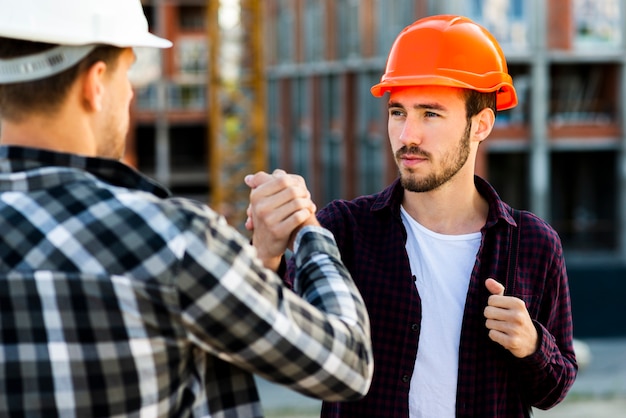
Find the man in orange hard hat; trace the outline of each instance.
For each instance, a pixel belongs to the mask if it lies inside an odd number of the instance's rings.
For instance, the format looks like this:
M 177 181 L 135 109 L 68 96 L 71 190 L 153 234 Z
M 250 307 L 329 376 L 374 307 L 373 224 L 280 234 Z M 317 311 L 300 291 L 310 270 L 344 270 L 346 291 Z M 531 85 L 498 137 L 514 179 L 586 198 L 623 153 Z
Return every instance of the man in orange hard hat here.
M 321 224 L 333 232 L 345 261 L 363 295 L 372 321 L 375 367 L 374 379 L 367 397 L 357 402 L 323 404 L 322 417 L 528 417 L 532 407 L 547 409 L 562 401 L 578 373 L 572 338 L 572 321 L 567 275 L 559 236 L 548 224 L 531 213 L 515 210 L 501 200 L 491 185 L 474 173 L 478 146 L 492 131 L 497 111 L 512 108 L 518 101 L 500 46 L 489 32 L 465 17 L 444 15 L 424 18 L 402 30 L 392 46 L 383 77 L 370 91 L 377 97 L 388 94 L 388 134 L 400 177 L 382 192 L 348 201 L 333 201 L 316 214 Z M 286 279 L 294 279 L 292 262 Z

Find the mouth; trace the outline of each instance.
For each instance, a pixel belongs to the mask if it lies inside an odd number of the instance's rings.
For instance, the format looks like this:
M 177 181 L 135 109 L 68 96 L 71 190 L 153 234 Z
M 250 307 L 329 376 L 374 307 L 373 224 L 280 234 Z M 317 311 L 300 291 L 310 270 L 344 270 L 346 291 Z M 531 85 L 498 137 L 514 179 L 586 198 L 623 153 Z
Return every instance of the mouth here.
M 428 158 L 427 157 L 423 155 L 411 154 L 402 154 L 398 156 L 400 159 L 409 160 L 425 160 Z
M 429 155 L 421 149 L 415 146 L 410 147 L 404 146 L 396 151 L 395 155 L 398 165 L 402 167 L 410 168 L 414 168 L 430 160 Z
M 398 162 L 407 167 L 413 167 L 428 161 L 428 159 L 426 156 L 413 154 L 401 154 L 397 156 Z

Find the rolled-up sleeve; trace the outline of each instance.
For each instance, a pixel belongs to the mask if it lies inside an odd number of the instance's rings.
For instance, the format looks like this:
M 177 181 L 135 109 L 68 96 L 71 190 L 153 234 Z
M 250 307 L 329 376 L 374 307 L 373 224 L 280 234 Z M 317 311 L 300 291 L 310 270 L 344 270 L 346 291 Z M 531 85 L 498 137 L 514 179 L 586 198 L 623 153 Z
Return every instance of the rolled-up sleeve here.
M 177 284 L 180 295 L 181 318 L 193 341 L 204 350 L 237 367 L 259 375 L 268 380 L 282 384 L 306 395 L 329 401 L 353 400 L 363 397 L 369 389 L 373 373 L 373 360 L 369 320 L 363 299 L 342 262 L 332 234 L 321 227 L 307 227 L 298 232 L 293 253 L 296 260 L 297 293 L 288 289 L 274 273 L 264 268 L 255 256 L 255 250 L 241 237 L 217 219 L 208 225 L 197 225 L 189 230 L 185 238 L 186 248 Z

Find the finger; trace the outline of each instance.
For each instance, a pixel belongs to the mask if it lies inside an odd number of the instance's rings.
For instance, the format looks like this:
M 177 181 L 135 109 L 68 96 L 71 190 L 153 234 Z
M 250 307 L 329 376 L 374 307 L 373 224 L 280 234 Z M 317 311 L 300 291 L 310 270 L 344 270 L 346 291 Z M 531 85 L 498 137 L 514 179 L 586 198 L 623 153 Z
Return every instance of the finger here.
M 288 174 L 283 170 L 281 169 L 275 169 L 272 174 L 273 176 L 278 177 L 284 176 Z
M 538 340 L 536 334 L 520 334 L 520 330 L 510 326 L 506 327 L 507 324 L 497 324 L 492 327 L 488 326 L 489 330 L 488 335 L 491 340 L 499 344 L 509 351 L 515 356 L 519 358 L 525 357 L 535 352 L 538 348 Z
M 288 240 L 293 231 L 304 222 L 313 217 L 308 209 L 304 208 L 303 209 L 297 210 L 279 220 L 272 220 L 268 222 L 264 222 L 260 225 L 255 225 L 255 233 L 264 234 L 262 239 L 271 241 L 271 246 L 280 241 Z
M 309 210 L 304 208 L 297 211 L 293 212 L 286 218 L 278 224 L 282 230 L 281 235 L 287 232 L 292 232 L 298 227 L 306 221 L 312 217 L 312 216 Z
M 245 224 L 244 223 L 245 228 L 249 231 L 253 231 L 254 229 L 254 225 L 251 217 L 249 215 L 246 219 Z
M 259 219 L 268 225 L 273 225 L 280 224 L 295 213 L 303 210 L 307 211 L 308 216 L 314 215 L 316 208 L 310 199 L 306 198 L 289 198 L 281 204 L 275 204 L 277 198 L 272 202 L 262 202 L 256 207 L 256 211 L 253 215 L 253 219 Z
M 310 199 L 310 193 L 303 182 L 296 178 L 289 176 L 275 178 L 261 185 L 251 191 L 250 200 L 257 212 L 261 207 L 267 212 L 275 209 L 295 199 Z
M 251 231 L 255 228 L 254 227 L 252 219 L 252 209 L 251 205 L 248 205 L 246 212 L 247 217 L 245 222 L 244 225 L 247 230 Z
M 493 341 L 503 346 L 503 347 L 508 349 L 508 344 L 509 336 L 505 333 L 501 331 L 493 329 L 491 329 L 488 333 L 489 338 Z
M 252 194 L 262 197 L 266 197 L 271 196 L 283 190 L 293 187 L 298 187 L 298 181 L 291 176 L 271 175 L 264 173 L 258 173 L 253 176 L 251 182 L 257 187 L 253 188 Z
M 260 171 L 254 174 L 249 174 L 244 177 L 244 181 L 246 185 L 253 189 L 267 182 L 273 178 L 272 175 L 262 171 Z
M 488 278 L 485 282 L 485 284 L 487 288 L 492 295 L 496 295 L 503 296 L 505 288 L 502 284 L 491 278 Z
M 496 330 L 504 333 L 508 332 L 510 325 L 504 318 L 501 318 L 496 315 L 494 316 L 488 315 L 484 315 L 486 316 L 485 327 L 491 330 Z

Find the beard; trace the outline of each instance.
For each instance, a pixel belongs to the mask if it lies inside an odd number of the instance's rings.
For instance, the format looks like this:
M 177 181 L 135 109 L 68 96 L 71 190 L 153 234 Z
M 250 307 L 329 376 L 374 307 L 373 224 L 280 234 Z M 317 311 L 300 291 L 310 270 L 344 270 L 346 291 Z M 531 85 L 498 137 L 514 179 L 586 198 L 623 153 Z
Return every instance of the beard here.
M 450 152 L 446 153 L 442 159 L 442 164 L 440 168 L 422 178 L 415 177 L 413 169 L 406 170 L 406 172 L 400 171 L 400 180 L 401 184 L 405 190 L 413 192 L 428 192 L 436 189 L 446 183 L 456 175 L 468 160 L 470 152 L 470 135 L 471 123 L 468 121 L 464 132 L 456 148 Z M 396 151 L 395 156 L 397 162 L 402 156 L 406 154 L 422 156 L 427 158 L 432 162 L 432 156 L 418 147 L 408 147 L 404 146 Z
M 102 140 L 99 146 L 98 152 L 98 156 L 115 160 L 119 160 L 124 156 L 129 126 L 129 121 L 128 110 L 126 113 L 120 110 L 124 108 L 114 106 L 115 104 L 108 100 L 104 110 L 106 122 L 103 127 L 101 133 Z

